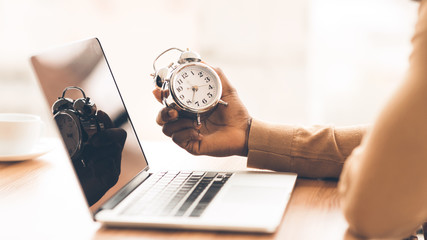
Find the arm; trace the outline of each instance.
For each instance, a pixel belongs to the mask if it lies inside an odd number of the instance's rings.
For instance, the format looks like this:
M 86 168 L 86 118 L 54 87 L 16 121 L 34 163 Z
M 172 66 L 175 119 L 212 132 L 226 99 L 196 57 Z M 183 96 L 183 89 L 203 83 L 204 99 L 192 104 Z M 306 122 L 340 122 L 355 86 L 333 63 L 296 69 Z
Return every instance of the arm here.
M 229 103 L 227 107 L 219 105 L 214 112 L 198 126 L 193 119 L 181 117 L 175 109 L 163 108 L 157 118 L 157 123 L 163 127 L 163 133 L 171 138 L 177 144 L 191 153 L 196 155 L 227 156 L 233 155 L 248 156 L 248 167 L 262 168 L 280 171 L 289 171 L 296 172 L 301 176 L 318 178 L 319 177 L 330 177 L 337 178 L 341 172 L 343 162 L 351 152 L 360 142 L 365 131 L 365 127 L 356 127 L 338 128 L 317 126 L 308 128 L 283 125 L 273 125 L 254 120 L 249 127 L 251 117 L 243 104 L 240 100 L 235 89 L 231 85 L 221 70 L 216 69 L 221 79 L 223 87 L 223 94 L 222 99 Z M 162 92 L 158 88 L 152 93 L 160 101 Z
M 413 52 L 410 59 L 410 67 L 407 78 L 403 85 L 389 102 L 378 118 L 371 132 L 363 141 L 362 145 L 355 150 L 345 165 L 339 186 L 341 197 L 341 206 L 348 221 L 350 232 L 367 237 L 407 237 L 427 219 L 427 153 L 427 4 L 425 0 L 421 2 L 418 22 L 413 40 Z
M 253 119 L 249 137 L 248 167 L 269 169 L 279 171 L 284 171 L 297 172 L 301 177 L 322 178 L 338 178 L 341 172 L 344 161 L 348 157 L 355 147 L 359 145 L 363 136 L 366 131 L 366 127 L 361 126 L 345 127 L 339 128 L 328 126 L 296 127 L 297 126 L 267 124 Z

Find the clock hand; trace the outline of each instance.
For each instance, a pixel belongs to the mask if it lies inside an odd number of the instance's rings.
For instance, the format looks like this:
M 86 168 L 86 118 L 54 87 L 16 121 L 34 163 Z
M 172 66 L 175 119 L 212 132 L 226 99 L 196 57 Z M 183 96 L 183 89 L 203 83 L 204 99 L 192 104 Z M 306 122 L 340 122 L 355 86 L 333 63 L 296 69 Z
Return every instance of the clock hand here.
M 193 92 L 195 87 L 197 92 L 198 89 L 197 88 L 197 85 L 191 84 L 188 80 L 188 85 L 189 85 L 191 86 L 186 88 L 189 89 L 191 89 Z
M 192 98 L 192 102 L 194 102 L 194 99 L 196 91 L 198 91 L 198 87 L 197 86 L 193 86 L 192 88 L 193 94 Z
M 194 102 L 195 92 L 196 91 L 193 91 L 192 102 Z

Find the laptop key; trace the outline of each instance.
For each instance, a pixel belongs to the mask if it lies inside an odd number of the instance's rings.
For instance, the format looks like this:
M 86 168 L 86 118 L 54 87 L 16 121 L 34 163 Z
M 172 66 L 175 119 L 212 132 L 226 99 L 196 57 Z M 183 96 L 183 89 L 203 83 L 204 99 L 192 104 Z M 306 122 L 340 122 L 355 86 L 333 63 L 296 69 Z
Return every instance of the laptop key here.
M 187 211 L 191 206 L 194 202 L 205 189 L 216 174 L 217 173 L 208 172 L 202 179 L 190 195 L 179 209 L 175 216 L 184 216 Z
M 126 214 L 135 215 L 166 216 L 170 215 L 179 217 L 187 215 L 190 210 L 190 217 L 197 217 L 201 215 L 211 201 L 216 195 L 229 177 L 228 173 L 206 172 L 166 172 L 158 175 L 145 186 L 146 191 L 140 192 L 138 199 L 131 205 L 126 208 L 122 213 Z
M 214 181 L 205 194 L 191 213 L 189 217 L 200 217 L 208 205 L 213 199 L 228 179 L 228 177 L 220 179 Z

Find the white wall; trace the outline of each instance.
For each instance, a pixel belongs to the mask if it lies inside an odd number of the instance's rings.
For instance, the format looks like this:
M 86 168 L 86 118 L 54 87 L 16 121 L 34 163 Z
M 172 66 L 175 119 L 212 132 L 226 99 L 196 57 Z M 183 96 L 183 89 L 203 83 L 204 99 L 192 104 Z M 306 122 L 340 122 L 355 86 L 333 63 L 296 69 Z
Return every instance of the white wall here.
M 239 94 L 253 116 L 268 121 L 302 124 L 325 123 L 340 125 L 371 122 L 381 106 L 394 87 L 403 79 L 410 50 L 410 39 L 416 17 L 417 4 L 408 0 L 299 0 L 266 0 L 262 1 L 226 0 L 209 1 L 205 0 L 89 0 L 60 1 L 56 0 L 0 0 L 0 112 L 22 112 L 45 113 L 39 106 L 43 104 L 27 59 L 30 54 L 51 46 L 93 36 L 100 37 L 116 78 L 123 89 L 125 99 L 144 140 L 166 140 L 155 122 L 157 111 L 162 107 L 151 97 L 152 81 L 149 75 L 152 71 L 152 60 L 163 50 L 170 47 L 190 48 L 199 52 L 206 61 L 215 66 L 221 67 L 238 90 Z

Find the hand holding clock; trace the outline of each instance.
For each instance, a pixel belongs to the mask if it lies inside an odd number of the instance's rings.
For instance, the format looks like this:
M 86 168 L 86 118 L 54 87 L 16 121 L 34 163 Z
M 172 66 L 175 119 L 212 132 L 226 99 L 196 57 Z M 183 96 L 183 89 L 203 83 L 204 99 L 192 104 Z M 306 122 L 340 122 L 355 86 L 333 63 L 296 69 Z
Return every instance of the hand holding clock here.
M 246 156 L 248 151 L 247 142 L 249 130 L 249 123 L 251 118 L 247 110 L 239 98 L 237 92 L 220 69 L 214 68 L 220 79 L 223 87 L 221 99 L 228 103 L 228 106 L 219 104 L 215 110 L 198 125 L 196 120 L 180 116 L 177 110 L 167 107 L 163 108 L 159 113 L 156 122 L 163 127 L 163 133 L 171 138 L 175 143 L 189 152 L 196 155 L 226 156 L 235 155 Z M 159 89 L 154 89 L 153 94 L 161 103 L 162 95 L 169 94 Z M 192 94 L 195 94 L 195 89 Z
M 98 110 L 97 117 L 100 123 L 103 123 L 104 127 L 103 131 L 97 133 L 90 138 L 83 151 L 82 156 L 87 160 L 87 167 L 78 167 L 76 168 L 79 179 L 85 184 L 82 184 L 90 206 L 97 202 L 108 190 L 116 184 L 119 178 L 121 170 L 121 165 L 122 153 L 127 136 L 126 130 L 120 128 L 116 128 L 110 118 L 105 112 Z

